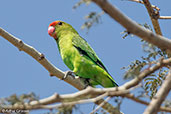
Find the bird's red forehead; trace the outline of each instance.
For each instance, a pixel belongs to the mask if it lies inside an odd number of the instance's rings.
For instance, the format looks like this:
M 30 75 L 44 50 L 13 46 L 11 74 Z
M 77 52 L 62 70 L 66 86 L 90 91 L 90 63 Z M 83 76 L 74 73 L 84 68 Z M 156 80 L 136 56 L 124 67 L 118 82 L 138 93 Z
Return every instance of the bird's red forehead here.
M 48 26 L 55 26 L 61 21 L 55 21 L 53 22 Z

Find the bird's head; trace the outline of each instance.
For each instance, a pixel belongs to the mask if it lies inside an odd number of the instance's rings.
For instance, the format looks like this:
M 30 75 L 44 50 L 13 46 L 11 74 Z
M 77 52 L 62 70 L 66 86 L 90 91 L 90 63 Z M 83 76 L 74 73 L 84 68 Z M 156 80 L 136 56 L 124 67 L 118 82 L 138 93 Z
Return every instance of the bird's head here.
M 51 23 L 48 28 L 48 34 L 52 37 L 57 40 L 59 36 L 63 31 L 68 32 L 76 32 L 76 30 L 70 25 L 69 24 L 62 21 L 55 21 Z

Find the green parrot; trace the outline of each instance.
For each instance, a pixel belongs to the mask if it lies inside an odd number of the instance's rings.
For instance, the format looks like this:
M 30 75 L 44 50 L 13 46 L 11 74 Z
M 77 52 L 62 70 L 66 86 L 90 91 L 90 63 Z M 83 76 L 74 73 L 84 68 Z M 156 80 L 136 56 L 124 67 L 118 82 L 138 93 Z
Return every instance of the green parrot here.
M 100 85 L 106 88 L 109 87 L 114 87 L 118 86 L 114 80 L 110 75 L 105 67 L 94 51 L 90 46 L 78 33 L 71 25 L 65 22 L 61 21 L 55 21 L 51 23 L 48 28 L 48 34 L 53 37 L 56 41 L 58 46 L 59 51 L 61 55 L 62 59 L 69 69 L 72 70 L 71 72 L 80 77 L 88 80 L 89 84 L 92 86 Z

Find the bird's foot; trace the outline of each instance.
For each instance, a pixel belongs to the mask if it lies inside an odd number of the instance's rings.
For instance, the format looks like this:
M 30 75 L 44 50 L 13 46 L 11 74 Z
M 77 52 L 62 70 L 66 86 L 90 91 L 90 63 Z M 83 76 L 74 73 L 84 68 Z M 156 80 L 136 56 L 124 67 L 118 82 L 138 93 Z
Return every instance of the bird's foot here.
M 92 87 L 90 84 L 86 83 L 84 87 L 84 89 L 85 89 L 90 86 Z
M 88 86 L 91 86 L 92 87 L 90 83 L 90 79 L 84 78 L 83 78 L 85 86 L 84 87 L 85 90 Z
M 66 71 L 64 77 L 63 76 L 61 80 L 65 80 L 69 74 L 70 75 L 74 77 L 76 77 L 73 75 L 75 75 L 73 71 Z

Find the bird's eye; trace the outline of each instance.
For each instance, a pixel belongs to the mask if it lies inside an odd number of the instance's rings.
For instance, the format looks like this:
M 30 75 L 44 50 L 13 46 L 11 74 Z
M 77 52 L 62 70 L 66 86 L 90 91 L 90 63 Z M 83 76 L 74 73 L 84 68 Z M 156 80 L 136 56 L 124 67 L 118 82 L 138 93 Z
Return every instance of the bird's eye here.
M 62 22 L 59 22 L 58 25 L 62 25 Z

